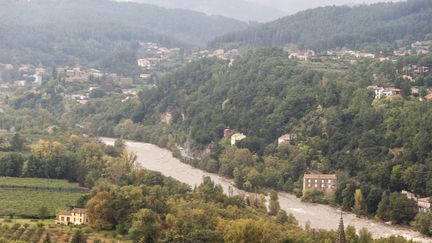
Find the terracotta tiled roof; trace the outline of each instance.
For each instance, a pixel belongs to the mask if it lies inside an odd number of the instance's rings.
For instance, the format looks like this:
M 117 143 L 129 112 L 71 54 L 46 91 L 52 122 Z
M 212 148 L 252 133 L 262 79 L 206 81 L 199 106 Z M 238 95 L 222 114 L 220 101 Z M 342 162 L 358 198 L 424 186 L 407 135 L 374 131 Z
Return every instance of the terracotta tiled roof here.
M 75 208 L 71 211 L 74 213 L 86 213 L 87 209 L 79 208 Z
M 431 197 L 426 197 L 428 198 L 421 198 L 417 200 L 420 202 L 425 202 L 429 203 L 431 199 Z
M 63 211 L 65 212 L 60 212 L 59 215 L 66 216 L 70 216 L 73 214 L 69 211 Z
M 73 214 L 71 213 L 83 214 L 87 212 L 87 209 L 81 208 L 74 208 L 74 209 L 67 211 L 60 212 L 59 215 L 70 216 Z

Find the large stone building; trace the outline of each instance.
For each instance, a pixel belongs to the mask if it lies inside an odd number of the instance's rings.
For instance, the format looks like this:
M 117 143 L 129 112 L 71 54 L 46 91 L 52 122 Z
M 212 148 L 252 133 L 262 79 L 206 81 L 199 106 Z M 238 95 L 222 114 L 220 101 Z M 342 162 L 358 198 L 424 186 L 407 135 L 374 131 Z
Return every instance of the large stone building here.
M 326 192 L 331 192 L 335 190 L 336 188 L 337 180 L 337 176 L 334 174 L 304 174 L 303 181 L 303 194 L 305 191 L 312 190 L 318 190 Z
M 402 189 L 401 194 L 406 196 L 407 198 L 416 202 L 418 209 L 419 212 L 431 212 L 432 202 L 432 197 L 428 197 L 422 198 L 419 196 L 413 193 L 408 191 L 403 190 Z
M 71 225 L 83 225 L 87 224 L 89 220 L 87 216 L 87 211 L 86 209 L 78 208 L 74 208 L 74 209 L 66 211 L 61 212 L 59 213 L 56 221 L 55 222 L 56 224 Z

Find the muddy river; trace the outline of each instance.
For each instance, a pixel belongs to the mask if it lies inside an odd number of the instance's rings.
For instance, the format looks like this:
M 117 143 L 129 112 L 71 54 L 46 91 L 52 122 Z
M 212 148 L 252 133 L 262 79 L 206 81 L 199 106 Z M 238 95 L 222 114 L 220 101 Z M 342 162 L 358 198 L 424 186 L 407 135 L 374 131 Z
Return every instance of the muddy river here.
M 226 193 L 229 186 L 232 186 L 233 181 L 214 174 L 205 172 L 183 163 L 172 156 L 171 152 L 151 144 L 130 141 L 126 141 L 127 150 L 137 155 L 137 162 L 147 169 L 160 172 L 165 175 L 192 186 L 199 185 L 202 181 L 203 176 L 210 176 L 215 183 L 222 185 Z M 324 205 L 311 204 L 302 202 L 293 195 L 279 191 L 279 200 L 281 208 L 287 212 L 292 213 L 303 227 L 307 222 L 310 222 L 311 228 L 329 230 L 337 230 L 340 217 L 340 211 L 334 208 Z M 432 238 L 428 238 L 422 237 L 420 233 L 407 228 L 389 225 L 376 221 L 367 219 L 359 218 L 352 214 L 344 213 L 344 219 L 345 225 L 353 225 L 358 230 L 362 228 L 366 228 L 373 234 L 374 238 L 384 237 L 394 235 L 398 235 L 421 242 L 432 242 Z M 101 138 L 102 142 L 113 145 L 115 139 L 107 138 Z M 235 189 L 235 194 L 241 194 L 246 193 L 241 190 Z

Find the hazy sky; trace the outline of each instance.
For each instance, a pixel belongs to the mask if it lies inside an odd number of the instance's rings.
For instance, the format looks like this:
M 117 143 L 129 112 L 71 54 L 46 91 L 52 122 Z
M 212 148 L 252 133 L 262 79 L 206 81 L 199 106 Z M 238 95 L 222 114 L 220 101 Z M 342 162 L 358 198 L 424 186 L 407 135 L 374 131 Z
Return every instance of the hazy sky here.
M 280 9 L 289 14 L 291 14 L 303 10 L 316 7 L 323 6 L 334 5 L 361 4 L 366 3 L 364 4 L 369 4 L 379 2 L 390 2 L 390 0 L 248 0 L 246 1 L 254 2 L 269 6 Z M 395 2 L 400 0 L 392 0 Z

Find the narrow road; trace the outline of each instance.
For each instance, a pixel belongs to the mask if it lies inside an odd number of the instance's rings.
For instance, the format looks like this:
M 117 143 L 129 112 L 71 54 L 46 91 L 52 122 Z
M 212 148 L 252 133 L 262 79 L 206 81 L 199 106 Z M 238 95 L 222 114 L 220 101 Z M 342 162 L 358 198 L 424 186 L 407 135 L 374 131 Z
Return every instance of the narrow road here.
M 203 176 L 210 176 L 215 183 L 222 185 L 225 192 L 228 192 L 228 187 L 233 185 L 233 181 L 212 173 L 208 173 L 181 162 L 172 156 L 171 152 L 151 144 L 130 141 L 126 141 L 127 150 L 137 155 L 137 162 L 147 169 L 160 172 L 165 175 L 192 186 L 199 185 L 202 181 Z M 279 200 L 281 208 L 289 213 L 292 213 L 303 227 L 308 221 L 313 229 L 337 230 L 340 217 L 340 211 L 334 208 L 324 205 L 304 203 L 293 195 L 283 192 L 279 192 Z M 387 225 L 377 221 L 366 219 L 356 217 L 354 214 L 344 213 L 344 217 L 345 225 L 353 225 L 358 230 L 365 228 L 369 230 L 375 238 L 385 237 L 393 235 L 399 235 L 409 239 L 421 242 L 432 242 L 432 238 L 428 238 L 424 237 L 419 233 L 411 229 L 397 226 Z M 107 144 L 113 145 L 115 140 L 111 138 L 101 138 L 101 141 Z M 247 192 L 241 190 L 235 189 L 235 194 L 243 194 Z

